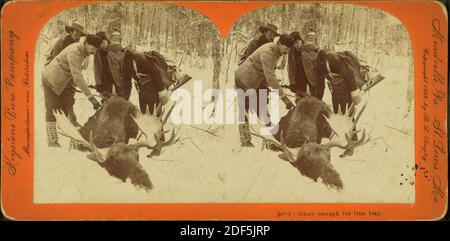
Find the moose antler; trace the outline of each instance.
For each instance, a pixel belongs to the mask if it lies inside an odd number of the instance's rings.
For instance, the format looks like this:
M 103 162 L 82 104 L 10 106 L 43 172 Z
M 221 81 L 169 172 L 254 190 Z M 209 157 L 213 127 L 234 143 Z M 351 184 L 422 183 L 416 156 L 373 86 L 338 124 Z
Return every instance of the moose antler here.
M 347 142 L 347 144 L 345 145 L 343 145 L 336 141 L 331 141 L 322 145 L 326 147 L 327 149 L 331 149 L 333 147 L 338 147 L 345 150 L 348 149 L 353 149 L 364 144 L 365 142 L 365 131 L 364 129 L 361 138 L 358 140 L 352 140 L 352 136 L 357 134 L 360 131 L 354 131 L 345 134 L 345 138 Z
M 151 149 L 156 149 L 176 143 L 180 139 L 176 138 L 176 134 L 174 130 L 171 130 L 171 135 L 168 141 L 163 141 L 161 140 L 165 133 L 170 132 L 170 130 L 164 131 L 162 131 L 165 124 L 166 124 L 169 117 L 175 105 L 171 107 L 164 118 L 165 119 L 161 119 L 165 111 L 161 104 L 154 107 L 154 113 L 151 115 L 147 108 L 147 113 L 145 114 L 139 112 L 136 117 L 132 117 L 138 127 L 146 137 L 153 136 L 156 142 L 156 145 L 152 145 L 148 142 L 148 138 L 146 141 L 140 141 L 132 145 L 138 148 L 142 146 Z
M 81 142 L 82 143 L 86 146 L 88 147 L 90 146 L 88 142 L 82 137 L 78 130 L 70 121 L 65 114 L 65 113 L 60 110 L 54 110 L 53 112 L 56 119 L 57 124 L 60 130 L 60 131 L 57 132 L 62 135 Z
M 359 140 L 352 140 L 354 135 L 356 135 L 361 130 L 356 131 L 356 125 L 365 109 L 367 105 L 367 101 L 362 107 L 356 116 L 355 104 L 354 106 L 353 102 L 343 113 L 339 105 L 338 114 L 332 114 L 329 119 L 325 116 L 332 129 L 339 139 L 339 141 L 331 141 L 322 145 L 328 148 L 337 147 L 344 149 L 351 149 L 363 145 L 366 137 L 364 129 L 362 135 Z M 342 140 L 342 137 L 345 137 L 346 145 L 341 144 Z
M 288 159 L 288 161 L 292 163 L 296 162 L 296 159 L 293 153 L 291 152 L 290 151 L 288 147 L 286 147 L 284 139 L 284 134 L 282 129 L 281 132 L 281 138 L 280 136 L 281 142 L 281 146 L 284 151 L 285 154 L 287 159 Z
M 90 135 L 90 146 L 96 157 L 96 160 L 101 163 L 104 163 L 105 161 L 105 160 L 102 154 L 95 146 L 93 139 L 93 133 L 91 130 Z
M 86 147 L 91 149 L 90 151 L 95 153 L 97 158 L 97 161 L 102 162 L 104 162 L 103 156 L 105 156 L 105 153 L 109 150 L 107 149 L 97 149 L 94 144 L 93 141 L 93 135 L 92 130 L 90 134 L 90 139 L 89 143 L 83 138 L 76 127 L 74 126 L 63 112 L 59 110 L 54 110 L 53 112 L 57 122 L 57 124 L 60 130 L 62 130 L 58 132 L 62 135 L 73 139 L 79 141 L 85 145 Z

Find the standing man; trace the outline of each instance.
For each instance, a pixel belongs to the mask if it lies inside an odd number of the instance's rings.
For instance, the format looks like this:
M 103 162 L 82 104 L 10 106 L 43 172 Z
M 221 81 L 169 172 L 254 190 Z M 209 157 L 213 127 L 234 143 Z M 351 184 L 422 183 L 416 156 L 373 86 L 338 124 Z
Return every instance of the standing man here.
M 81 37 L 87 35 L 84 31 L 84 27 L 74 22 L 71 26 L 67 25 L 65 26 L 65 30 L 68 34 L 63 38 L 58 40 L 55 44 L 50 54 L 47 59 L 45 66 L 49 64 L 60 52 L 70 45 L 79 41 Z M 76 115 L 75 115 L 73 107 L 75 102 L 75 87 L 72 85 L 65 89 L 63 95 L 67 104 L 67 108 L 68 112 L 67 115 L 72 124 L 76 126 L 81 126 L 77 121 Z
M 154 114 L 154 106 L 161 104 L 165 105 L 169 101 L 168 94 L 166 87 L 168 87 L 167 83 L 171 84 L 167 71 L 167 65 L 165 61 L 161 63 L 160 55 L 153 52 L 139 52 L 131 53 L 131 58 L 127 57 L 126 65 L 127 72 L 130 72 L 128 69 L 131 69 L 131 76 L 136 80 L 139 98 L 139 105 L 142 113 L 151 112 L 148 114 Z
M 96 85 L 95 86 L 97 91 L 101 94 L 102 98 L 102 102 L 103 102 L 112 95 L 113 91 L 113 83 L 114 83 L 110 68 L 108 62 L 108 47 L 110 43 L 109 39 L 107 37 L 105 32 L 101 31 L 95 34 L 103 41 L 100 46 L 97 50 L 94 55 L 94 73 L 95 81 Z
M 281 35 L 276 31 L 278 31 L 278 27 L 270 23 L 269 24 L 260 26 L 259 29 L 262 34 L 262 35 L 251 40 L 248 44 L 246 48 L 240 57 L 239 65 L 243 63 L 254 51 L 263 45 L 270 42 L 273 42 L 274 38 Z
M 159 105 L 164 105 L 168 103 L 169 99 L 169 94 L 166 88 L 168 87 L 167 83 L 170 83 L 167 71 L 167 65 L 162 56 L 154 51 L 141 53 L 139 52 L 132 53 L 131 51 L 127 51 L 124 64 L 124 70 L 127 76 L 131 76 L 135 79 L 139 97 L 140 112 L 144 113 L 160 115 L 160 113 L 155 113 L 155 107 Z M 150 155 L 155 156 L 160 155 L 161 148 L 153 149 Z M 164 134 L 159 138 L 164 141 Z M 163 60 L 163 64 L 159 62 Z
M 354 73 L 350 66 L 346 63 L 343 56 L 337 52 L 321 50 L 318 55 L 317 60 L 318 78 L 324 81 L 325 77 L 329 81 L 332 100 L 333 110 L 336 115 L 340 109 L 342 114 L 347 114 L 351 115 L 353 113 L 343 113 L 350 107 L 353 102 L 356 105 L 360 103 L 361 99 L 360 86 L 359 87 L 356 73 Z M 353 149 L 348 149 L 340 156 L 353 155 Z M 356 135 L 351 138 L 356 138 Z
M 65 95 L 66 89 L 71 87 L 74 84 L 87 96 L 96 110 L 100 108 L 100 104 L 91 93 L 82 74 L 82 67 L 83 61 L 87 58 L 89 54 L 94 54 L 96 49 L 100 47 L 102 41 L 97 35 L 87 35 L 85 41 L 74 43 L 67 47 L 52 60 L 43 70 L 43 84 L 46 112 L 46 125 L 48 142 L 48 146 L 53 147 L 60 147 L 56 129 L 56 119 L 53 113 L 54 110 L 62 110 L 67 116 L 70 106 Z
M 119 33 L 113 32 L 111 42 L 107 37 L 105 32 L 101 31 L 96 34 L 102 39 L 102 44 L 98 51 L 95 53 L 94 60 L 94 74 L 96 82 L 96 90 L 101 94 L 104 99 L 109 98 L 113 93 L 113 86 L 117 96 L 122 97 L 127 100 L 129 99 L 131 92 L 131 76 L 127 77 L 124 71 L 124 62 L 126 51 L 122 46 Z
M 122 47 L 122 41 L 121 32 L 113 32 L 111 35 L 111 42 L 108 51 L 108 62 L 114 82 L 115 89 L 117 95 L 124 98 L 128 100 L 130 96 L 132 87 L 131 80 L 131 76 L 126 75 L 124 68 L 124 61 L 126 56 L 129 51 Z
M 259 110 L 259 108 L 253 109 L 250 105 L 250 98 L 256 98 L 258 107 L 259 99 L 259 90 L 267 86 L 279 91 L 279 94 L 287 109 L 291 109 L 293 105 L 285 95 L 280 87 L 280 83 L 276 76 L 275 71 L 277 63 L 282 56 L 287 54 L 290 48 L 292 48 L 294 44 L 294 40 L 287 34 L 282 34 L 276 43 L 268 43 L 260 47 L 252 54 L 239 66 L 235 72 L 235 85 L 237 90 L 248 91 L 255 91 L 255 93 L 245 98 L 244 103 L 240 102 L 244 99 L 238 97 L 238 107 L 245 106 L 245 113 L 248 113 L 250 109 L 256 112 L 259 118 L 262 111 L 267 111 L 267 109 L 263 110 Z M 241 146 L 246 147 L 255 147 L 251 142 L 251 137 L 249 125 L 247 116 L 245 117 L 244 124 L 239 124 L 239 127 Z M 239 114 L 243 112 L 243 110 L 239 110 Z M 244 118 L 240 117 L 238 118 L 241 120 Z
M 298 100 L 306 94 L 308 89 L 311 96 L 313 96 L 321 100 L 323 97 L 325 85 L 323 80 L 318 79 L 318 76 L 316 66 L 316 61 L 318 53 L 318 48 L 310 41 L 305 41 L 304 43 L 298 32 L 294 32 L 290 35 L 296 42 L 293 48 L 290 50 L 288 60 L 288 69 L 290 88 L 292 92 L 296 93 L 297 99 Z

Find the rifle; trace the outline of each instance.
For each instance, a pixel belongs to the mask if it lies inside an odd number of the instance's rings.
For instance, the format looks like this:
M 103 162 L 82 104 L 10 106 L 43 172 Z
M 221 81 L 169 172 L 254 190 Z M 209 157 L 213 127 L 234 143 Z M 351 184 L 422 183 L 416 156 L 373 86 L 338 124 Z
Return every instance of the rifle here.
M 364 93 L 368 91 L 368 90 L 372 88 L 379 83 L 384 79 L 386 78 L 380 74 L 378 74 L 378 75 L 368 81 L 368 85 L 362 87 L 361 89 Z
M 108 98 L 112 97 L 113 96 L 117 96 L 117 95 L 108 91 L 104 91 L 99 94 L 102 94 Z M 88 85 L 89 88 L 97 90 L 95 86 L 93 85 Z M 94 95 L 94 96 L 98 96 L 102 98 L 103 99 L 107 99 L 98 95 Z

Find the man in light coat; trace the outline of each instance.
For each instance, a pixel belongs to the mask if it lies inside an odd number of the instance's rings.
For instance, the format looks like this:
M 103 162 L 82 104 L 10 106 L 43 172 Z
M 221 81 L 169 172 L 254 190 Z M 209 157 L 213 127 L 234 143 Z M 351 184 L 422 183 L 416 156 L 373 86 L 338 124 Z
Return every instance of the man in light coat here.
M 247 113 L 251 110 L 255 111 L 259 117 L 263 112 L 267 112 L 267 108 L 261 110 L 257 107 L 251 107 L 249 102 L 251 98 L 256 98 L 256 102 L 259 107 L 259 90 L 263 89 L 267 86 L 275 90 L 279 90 L 279 94 L 287 109 L 291 109 L 293 105 L 284 93 L 280 87 L 280 82 L 277 78 L 275 72 L 276 66 L 281 57 L 288 53 L 289 49 L 293 47 L 294 41 L 288 34 L 282 34 L 276 43 L 268 43 L 260 47 L 252 54 L 239 66 L 235 72 L 235 85 L 237 90 L 241 90 L 245 92 L 255 90 L 254 94 L 245 97 L 244 102 L 246 103 L 239 103 L 239 106 L 245 106 L 245 113 Z M 239 125 L 241 146 L 248 147 L 252 147 L 248 118 L 245 116 L 245 123 Z M 238 101 L 242 101 L 242 98 L 238 98 Z M 239 110 L 239 114 L 244 111 Z
M 76 23 L 72 23 L 72 25 L 66 25 L 64 30 L 68 33 L 65 37 L 60 39 L 54 44 L 45 64 L 47 65 L 63 50 L 70 45 L 79 41 L 81 37 L 86 35 L 85 30 L 84 32 L 84 27 Z M 75 89 L 72 84 L 71 88 L 66 88 L 64 94 L 63 94 L 66 99 L 65 101 L 68 106 L 68 113 L 67 115 L 72 124 L 76 126 L 79 126 L 73 107 L 75 102 Z
M 95 109 L 101 108 L 100 104 L 91 93 L 89 88 L 82 74 L 82 64 L 89 54 L 93 54 L 100 45 L 102 41 L 98 36 L 92 35 L 87 35 L 86 39 L 82 42 L 74 43 L 67 47 L 52 60 L 43 70 L 43 84 L 46 112 L 46 123 L 48 143 L 49 147 L 60 147 L 56 130 L 56 119 L 53 114 L 53 110 L 62 110 L 67 116 L 69 105 L 64 95 L 65 88 L 70 88 L 73 83 L 87 96 Z

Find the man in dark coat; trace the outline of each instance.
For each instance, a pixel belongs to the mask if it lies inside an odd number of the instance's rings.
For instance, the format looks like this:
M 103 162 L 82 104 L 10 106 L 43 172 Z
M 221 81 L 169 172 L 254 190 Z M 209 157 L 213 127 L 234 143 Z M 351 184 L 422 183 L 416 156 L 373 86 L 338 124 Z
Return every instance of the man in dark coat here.
M 243 63 L 254 51 L 260 47 L 265 44 L 273 41 L 275 37 L 280 35 L 280 34 L 276 32 L 278 31 L 278 27 L 274 25 L 269 23 L 270 24 L 260 26 L 259 29 L 262 34 L 262 35 L 253 39 L 249 42 L 246 48 L 240 57 L 239 65 Z
M 168 66 L 164 57 L 155 51 L 149 52 L 134 52 L 136 53 L 127 52 L 124 62 L 124 68 L 125 76 L 130 76 L 135 79 L 139 97 L 139 106 L 142 113 L 156 114 L 158 115 L 161 113 L 155 113 L 155 108 L 159 105 L 164 105 L 168 103 L 169 99 L 167 88 L 171 83 L 168 72 Z M 150 155 L 160 155 L 160 149 L 153 149 Z M 164 135 L 162 135 L 160 140 L 164 140 Z
M 117 96 L 122 97 L 128 100 L 131 93 L 131 76 L 127 76 L 124 71 L 124 61 L 127 50 L 123 48 L 121 43 L 116 41 L 111 41 L 107 38 L 106 33 L 101 31 L 96 34 L 103 40 L 101 48 L 94 54 L 94 73 L 96 84 L 96 90 L 100 93 L 104 99 L 110 97 L 113 92 L 113 85 Z
M 84 27 L 74 22 L 71 26 L 67 25 L 65 26 L 65 30 L 68 34 L 63 38 L 58 40 L 53 47 L 45 65 L 46 66 L 62 51 L 68 46 L 79 41 L 81 37 L 87 35 L 84 31 Z M 64 90 L 64 94 L 65 102 L 68 106 L 68 117 L 72 124 L 76 126 L 80 126 L 77 120 L 73 107 L 75 103 L 75 87 L 72 85 Z
M 327 79 L 331 87 L 330 89 L 332 97 L 333 112 L 337 114 L 340 109 L 342 114 L 353 114 L 344 112 L 350 107 L 352 103 L 356 105 L 360 103 L 361 99 L 361 93 L 358 85 L 358 80 L 351 66 L 346 62 L 345 57 L 342 53 L 331 51 L 320 50 L 317 59 L 317 63 L 318 79 L 322 80 Z M 353 149 L 347 149 L 342 156 L 353 154 Z M 355 139 L 356 135 L 352 138 Z
M 298 32 L 293 32 L 289 35 L 295 40 L 294 47 L 289 50 L 288 57 L 288 67 L 289 87 L 292 92 L 296 94 L 297 101 L 306 93 L 307 81 L 306 75 L 304 69 L 303 64 L 301 60 L 301 53 L 300 48 L 303 44 L 303 40 Z
M 333 110 L 336 114 L 339 108 L 343 111 L 347 109 L 352 103 L 357 104 L 360 102 L 361 98 L 357 81 L 352 70 L 342 57 L 340 53 L 322 50 L 318 53 L 317 62 L 318 78 L 324 81 L 325 77 L 329 81 L 331 88 Z
M 308 89 L 310 95 L 315 97 L 320 100 L 323 98 L 325 83 L 323 79 L 319 79 L 316 67 L 316 61 L 318 53 L 318 49 L 313 42 L 307 41 L 306 40 L 304 44 L 300 44 L 303 42 L 298 32 L 294 32 L 290 34 L 296 41 L 296 46 L 290 51 L 288 59 L 288 71 L 291 91 L 295 93 L 298 99 L 305 95 Z
M 109 65 L 107 56 L 108 54 L 108 47 L 110 43 L 109 39 L 107 37 L 105 32 L 101 31 L 95 34 L 102 39 L 102 43 L 99 48 L 94 55 L 94 74 L 96 86 L 96 90 L 101 94 L 102 98 L 102 102 L 103 102 L 112 95 L 113 89 L 113 79 Z
M 171 82 L 168 75 L 168 66 L 164 58 L 158 53 L 154 51 L 149 52 L 136 52 L 131 54 L 131 58 L 127 56 L 124 63 L 125 73 L 126 76 L 131 76 L 135 79 L 137 86 L 139 97 L 139 104 L 141 112 L 145 114 L 148 110 L 153 115 L 155 105 L 164 104 L 168 103 L 168 93 L 166 89 L 170 84 Z

